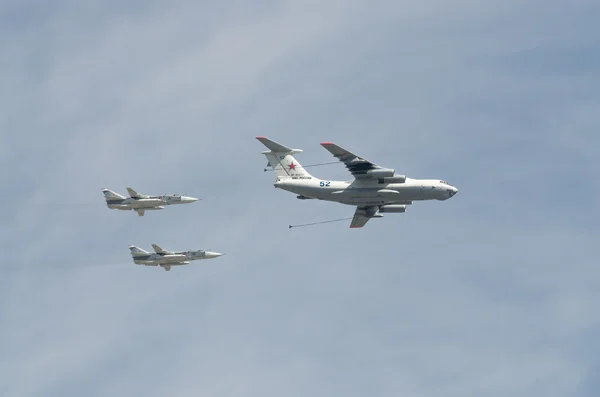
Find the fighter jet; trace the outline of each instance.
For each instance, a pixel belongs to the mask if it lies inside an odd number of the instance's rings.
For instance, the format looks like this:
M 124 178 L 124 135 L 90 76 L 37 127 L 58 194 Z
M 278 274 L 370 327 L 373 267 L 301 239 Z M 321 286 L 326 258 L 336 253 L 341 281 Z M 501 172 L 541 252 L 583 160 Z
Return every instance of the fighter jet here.
M 149 266 L 159 266 L 170 272 L 171 266 L 177 266 L 189 264 L 191 260 L 210 259 L 216 258 L 225 254 L 203 250 L 187 251 L 169 251 L 165 250 L 156 244 L 152 244 L 155 253 L 151 253 L 133 245 L 128 246 L 135 264 Z
M 135 210 L 139 216 L 144 216 L 144 212 L 148 210 L 163 210 L 165 205 L 182 204 L 192 203 L 200 199 L 183 195 L 170 195 L 150 196 L 141 194 L 130 187 L 126 187 L 130 197 L 128 198 L 123 196 L 111 190 L 107 189 L 102 190 L 106 201 L 107 207 L 111 209 L 126 210 Z
M 292 154 L 303 152 L 301 149 L 292 149 L 260 135 L 257 139 L 270 150 L 262 152 L 267 158 L 269 167 L 275 172 L 276 180 L 274 187 L 297 194 L 298 199 L 314 199 L 330 201 L 357 206 L 349 228 L 362 228 L 370 219 L 383 217 L 382 213 L 404 213 L 409 205 L 418 200 L 447 200 L 457 193 L 458 189 L 441 179 L 412 179 L 402 175 L 397 175 L 394 169 L 384 168 L 353 153 L 331 142 L 322 142 L 322 146 L 343 163 L 355 179 L 350 181 L 331 181 L 314 177 L 304 169 Z

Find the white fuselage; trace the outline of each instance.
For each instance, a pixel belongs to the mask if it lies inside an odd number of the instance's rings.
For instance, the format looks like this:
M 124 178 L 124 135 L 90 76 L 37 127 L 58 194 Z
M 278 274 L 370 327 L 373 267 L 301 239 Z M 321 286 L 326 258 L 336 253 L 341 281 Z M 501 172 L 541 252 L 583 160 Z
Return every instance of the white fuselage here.
M 280 178 L 275 182 L 274 187 L 298 194 L 302 198 L 310 198 L 336 202 L 351 205 L 374 205 L 397 204 L 409 204 L 413 201 L 428 200 L 446 200 L 451 197 L 457 192 L 456 188 L 440 180 L 416 179 L 406 178 L 405 183 L 380 183 L 376 180 L 328 181 L 312 177 L 304 179 Z
M 193 197 L 183 196 L 164 195 L 166 196 L 160 196 L 141 198 L 135 198 L 115 199 L 107 201 L 107 206 L 112 209 L 129 210 L 141 209 L 145 210 L 162 209 L 164 205 L 185 204 L 194 202 L 199 200 Z
M 189 260 L 187 256 L 182 254 L 171 254 L 165 255 L 155 254 L 151 254 L 147 256 L 139 259 L 134 257 L 134 262 L 138 264 L 158 265 L 159 264 L 173 264 L 185 262 Z
M 176 252 L 165 254 L 152 253 L 144 254 L 137 254 L 132 258 L 136 264 L 150 265 L 154 265 L 171 264 L 169 265 L 187 264 L 190 260 L 211 259 L 222 255 L 222 254 L 214 252 L 199 250 L 195 251 Z
M 108 207 L 112 209 L 130 210 L 135 209 L 150 209 L 164 205 L 166 204 L 161 200 L 153 198 L 147 199 L 140 199 L 128 198 L 115 203 L 107 203 Z

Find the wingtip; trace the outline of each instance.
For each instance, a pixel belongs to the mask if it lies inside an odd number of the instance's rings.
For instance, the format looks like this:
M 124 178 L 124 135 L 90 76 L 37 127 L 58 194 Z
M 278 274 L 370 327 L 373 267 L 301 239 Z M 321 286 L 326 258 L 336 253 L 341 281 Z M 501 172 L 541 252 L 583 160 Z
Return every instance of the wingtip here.
M 260 140 L 261 139 L 268 139 L 264 136 L 256 136 L 256 139 Z
M 324 145 L 333 145 L 333 142 L 329 142 L 329 141 L 327 142 L 322 142 L 319 144 Z

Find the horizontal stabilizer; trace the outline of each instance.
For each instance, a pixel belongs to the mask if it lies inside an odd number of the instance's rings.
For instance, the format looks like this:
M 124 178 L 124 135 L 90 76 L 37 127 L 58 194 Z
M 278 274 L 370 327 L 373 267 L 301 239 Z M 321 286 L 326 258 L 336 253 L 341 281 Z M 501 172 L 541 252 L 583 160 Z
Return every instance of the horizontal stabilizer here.
M 293 149 L 281 144 L 271 140 L 263 136 L 259 136 L 255 138 L 258 140 L 274 153 L 298 153 L 303 151 L 300 149 Z

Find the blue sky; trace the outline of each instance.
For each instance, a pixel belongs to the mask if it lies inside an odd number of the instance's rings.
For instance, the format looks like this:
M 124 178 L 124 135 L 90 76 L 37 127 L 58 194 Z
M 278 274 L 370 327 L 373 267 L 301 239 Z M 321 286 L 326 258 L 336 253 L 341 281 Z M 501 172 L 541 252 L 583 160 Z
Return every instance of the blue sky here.
M 0 180 L 5 198 L 0 215 L 3 276 L 0 280 L 0 395 L 11 397 L 146 395 L 293 396 L 597 396 L 600 339 L 598 245 L 600 124 L 597 112 L 600 86 L 598 46 L 600 6 L 594 1 L 336 1 L 224 2 L 169 1 L 94 2 L 3 1 L 0 5 L 0 100 L 4 117 L 0 118 Z M 262 171 L 266 161 L 256 134 L 305 150 L 297 159 L 304 164 L 333 161 L 318 142 L 331 141 L 409 177 L 446 179 L 461 190 L 451 201 L 415 203 L 405 214 L 390 214 L 354 231 L 345 222 L 289 230 L 287 225 L 352 216 L 353 208 L 332 203 L 296 200 L 294 195 L 272 188 L 273 175 Z M 188 193 L 203 201 L 140 216 L 105 208 L 101 188 L 124 192 L 127 185 L 145 193 Z M 211 248 L 227 256 L 166 272 L 131 264 L 127 244 L 148 248 L 154 242 L 168 249 Z M 333 180 L 349 178 L 342 164 L 311 169 L 311 174 Z

